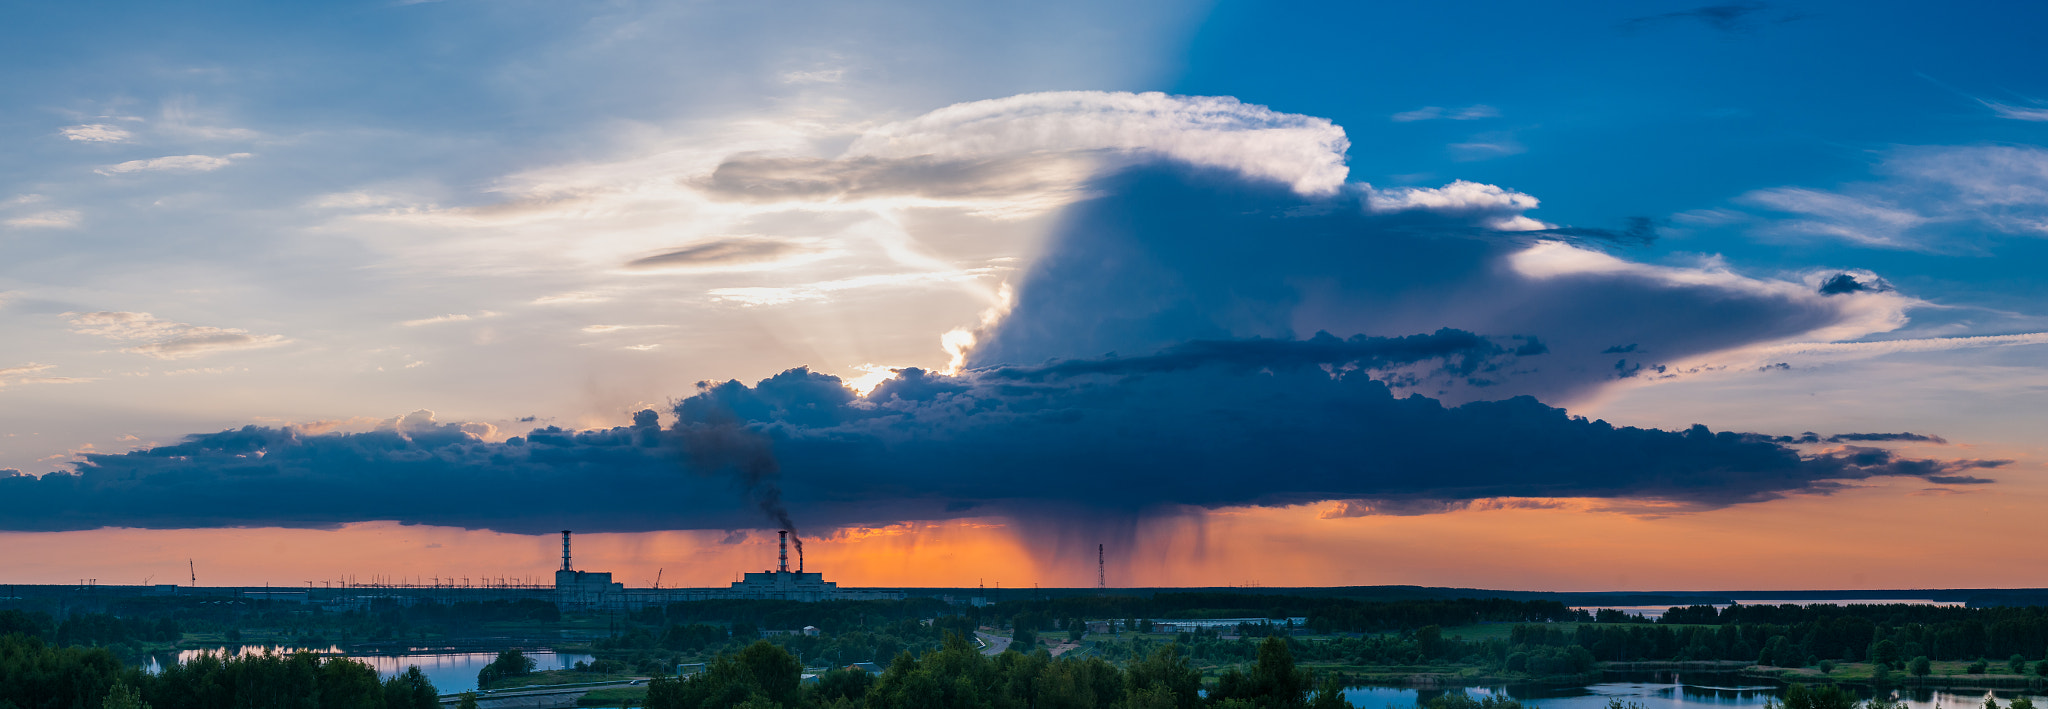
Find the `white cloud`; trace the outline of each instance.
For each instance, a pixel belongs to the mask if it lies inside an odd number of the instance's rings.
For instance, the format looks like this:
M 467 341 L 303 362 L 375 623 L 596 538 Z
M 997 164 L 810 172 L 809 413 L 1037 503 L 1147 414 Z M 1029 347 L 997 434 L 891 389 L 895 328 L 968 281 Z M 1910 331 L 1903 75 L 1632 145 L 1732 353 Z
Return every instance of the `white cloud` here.
M 148 313 L 136 312 L 102 311 L 85 313 L 65 313 L 75 333 L 104 337 L 115 341 L 138 343 L 122 351 L 162 359 L 177 359 L 220 352 L 274 347 L 291 341 L 279 335 L 252 335 L 241 329 L 211 327 L 161 320 Z
M 5 219 L 2 223 L 14 228 L 76 228 L 82 221 L 82 215 L 78 210 L 48 210 L 30 213 Z
M 1521 213 L 1539 207 L 1539 200 L 1533 196 L 1493 185 L 1458 180 L 1439 188 L 1394 188 L 1381 191 L 1365 184 L 1367 210 L 1383 213 L 1417 210 L 1476 218 L 1490 228 L 1506 231 L 1524 231 L 1553 228 L 1553 226 L 1525 216 Z
M 119 127 L 105 124 L 82 124 L 63 128 L 60 133 L 69 140 L 83 142 L 125 142 L 132 138 L 132 133 Z
M 399 324 L 408 327 L 416 327 L 453 322 L 459 322 L 471 320 L 471 316 L 466 314 L 449 314 L 438 316 L 405 321 Z
M 1821 295 L 1817 286 L 1821 273 L 1812 274 L 1800 281 L 1755 278 L 1735 273 L 1717 259 L 1692 268 L 1661 266 L 1627 261 L 1605 253 L 1554 241 L 1544 241 L 1511 256 L 1509 263 L 1522 276 L 1543 279 L 1592 274 L 1643 278 L 1678 287 L 1711 287 L 1730 292 L 1777 298 L 1833 311 L 1825 326 L 1797 334 L 1800 340 L 1843 341 L 1896 330 L 1908 323 L 1907 310 L 1925 303 L 1893 291 L 1869 292 L 1833 296 Z M 1775 341 L 1745 345 L 1746 349 L 1784 344 Z
M 234 161 L 251 157 L 251 153 L 235 153 L 223 156 L 191 155 L 171 156 L 142 160 L 128 161 L 96 170 L 99 174 L 106 175 L 161 171 L 166 172 L 208 172 L 228 166 Z

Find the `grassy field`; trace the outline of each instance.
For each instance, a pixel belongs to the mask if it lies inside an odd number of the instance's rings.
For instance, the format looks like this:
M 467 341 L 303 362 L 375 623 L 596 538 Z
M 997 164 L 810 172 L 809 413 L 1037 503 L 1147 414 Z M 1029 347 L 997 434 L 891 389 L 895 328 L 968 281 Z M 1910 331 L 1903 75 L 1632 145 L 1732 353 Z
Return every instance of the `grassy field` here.
M 644 704 L 648 691 L 646 686 L 633 686 L 601 689 L 589 693 L 578 699 L 578 706 L 593 707 L 609 707 L 638 706 Z

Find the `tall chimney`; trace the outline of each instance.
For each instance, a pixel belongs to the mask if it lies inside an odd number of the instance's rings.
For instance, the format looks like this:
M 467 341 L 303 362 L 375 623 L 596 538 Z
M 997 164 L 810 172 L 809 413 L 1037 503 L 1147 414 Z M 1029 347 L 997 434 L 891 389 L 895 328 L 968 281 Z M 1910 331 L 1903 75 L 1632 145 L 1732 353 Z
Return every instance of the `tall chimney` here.
M 562 545 L 563 549 L 562 558 L 562 571 L 572 571 L 570 551 L 571 530 L 562 530 Z
M 779 542 L 780 548 L 779 556 L 778 573 L 786 573 L 789 571 L 787 563 L 788 559 L 787 539 L 788 533 L 785 529 L 778 532 L 780 540 Z

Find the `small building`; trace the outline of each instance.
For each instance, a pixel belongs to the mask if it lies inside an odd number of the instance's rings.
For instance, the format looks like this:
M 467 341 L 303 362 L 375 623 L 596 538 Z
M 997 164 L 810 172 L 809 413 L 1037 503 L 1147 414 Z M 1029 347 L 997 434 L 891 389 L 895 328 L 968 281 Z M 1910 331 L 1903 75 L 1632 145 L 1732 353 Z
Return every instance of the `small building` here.
M 821 632 L 819 628 L 815 626 L 806 626 L 801 629 L 802 636 L 815 637 L 819 636 Z
M 848 665 L 845 669 L 861 671 L 873 676 L 878 676 L 882 674 L 885 668 L 873 662 L 859 662 Z

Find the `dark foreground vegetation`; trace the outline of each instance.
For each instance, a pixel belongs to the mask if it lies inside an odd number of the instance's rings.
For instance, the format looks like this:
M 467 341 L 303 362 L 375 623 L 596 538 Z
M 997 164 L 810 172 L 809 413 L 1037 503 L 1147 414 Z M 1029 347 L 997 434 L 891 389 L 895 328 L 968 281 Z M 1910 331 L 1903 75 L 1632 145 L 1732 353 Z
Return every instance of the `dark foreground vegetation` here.
M 435 709 L 440 706 L 435 688 L 417 668 L 380 682 L 372 666 L 346 658 L 320 658 L 308 653 L 247 655 L 225 658 L 211 653 L 153 675 L 124 664 L 106 649 L 48 645 L 40 639 L 16 633 L 0 638 L 0 709 L 232 709 L 251 708 L 334 709 Z
M 1285 641 L 1270 637 L 1259 646 L 1258 659 L 1246 670 L 1225 672 L 1203 697 L 1203 677 L 1173 645 L 1164 646 L 1144 658 L 1117 665 L 1099 658 L 1052 658 L 1048 653 L 983 655 L 957 635 L 949 635 L 942 648 L 916 656 L 903 652 L 877 678 L 856 670 L 833 670 L 813 685 L 800 682 L 801 665 L 794 656 L 772 644 L 760 641 L 734 654 L 719 656 L 703 673 L 687 678 L 656 678 L 647 692 L 646 709 L 763 709 L 813 707 L 821 709 L 959 707 L 1017 708 L 1058 707 L 1091 707 L 1137 709 L 1221 709 L 1290 708 L 1336 709 L 1348 707 L 1334 679 L 1327 678 L 1318 688 L 1309 672 L 1296 666 Z
M 157 652 L 257 643 L 321 646 L 334 642 L 368 653 L 429 638 L 463 648 L 519 646 L 518 638 L 546 638 L 554 649 L 595 655 L 572 671 L 534 674 L 531 661 L 510 650 L 477 677 L 483 687 L 673 675 L 679 665 L 710 662 L 710 670 L 694 680 L 664 679 L 647 697 L 689 706 L 736 706 L 760 697 L 789 706 L 906 706 L 975 689 L 970 706 L 1002 706 L 1084 696 L 1095 706 L 1191 706 L 1190 686 L 1206 689 L 1211 705 L 1238 697 L 1254 706 L 1273 706 L 1272 686 L 1315 700 L 1311 685 L 1427 681 L 1446 686 L 1509 682 L 1586 683 L 1608 670 L 1690 665 L 1794 682 L 2043 689 L 2048 679 L 2048 607 L 1947 608 L 1918 605 L 1676 607 L 1655 621 L 1612 611 L 1585 613 L 1549 600 L 1470 599 L 1397 601 L 1201 592 L 1008 600 L 987 607 L 953 606 L 936 599 L 848 602 L 726 601 L 683 603 L 631 613 L 564 615 L 546 602 L 373 604 L 341 609 L 240 599 L 154 598 L 0 612 L 0 709 L 121 706 L 130 697 L 155 707 L 419 707 L 433 689 L 417 674 L 380 681 L 366 665 L 344 659 L 292 654 L 211 657 L 150 676 L 135 668 Z M 759 668 L 772 666 L 823 677 L 808 689 L 790 690 Z M 1009 638 L 1014 653 L 984 656 L 976 633 Z M 1296 684 L 1278 669 L 1277 652 L 1307 678 Z M 887 668 L 878 676 L 843 669 L 857 662 Z M 1230 620 L 1194 631 L 1190 619 Z

